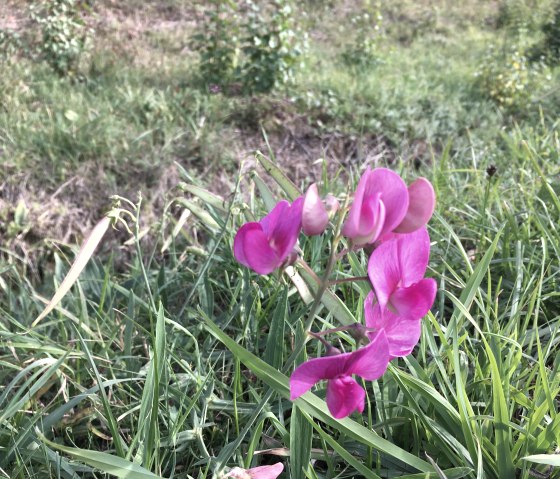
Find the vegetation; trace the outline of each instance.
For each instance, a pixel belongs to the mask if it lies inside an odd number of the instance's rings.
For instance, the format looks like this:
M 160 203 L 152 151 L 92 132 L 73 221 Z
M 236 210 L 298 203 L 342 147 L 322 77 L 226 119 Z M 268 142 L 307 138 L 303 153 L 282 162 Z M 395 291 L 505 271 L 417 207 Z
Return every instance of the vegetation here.
M 246 468 L 283 461 L 286 467 L 283 477 L 556 478 L 558 474 L 560 372 L 559 337 L 560 213 L 559 66 L 536 52 L 546 43 L 555 52 L 551 23 L 557 4 L 543 0 L 504 1 L 426 2 L 282 2 L 290 31 L 309 48 L 289 62 L 290 81 L 273 81 L 263 88 L 228 77 L 213 90 L 204 58 L 225 58 L 232 76 L 242 54 L 273 78 L 284 74 L 270 63 L 276 48 L 228 51 L 224 36 L 207 45 L 199 34 L 218 18 L 240 24 L 250 18 L 243 3 L 146 3 L 147 18 L 137 15 L 138 3 L 132 0 L 118 4 L 100 1 L 80 10 L 79 19 L 91 30 L 92 42 L 70 61 L 72 74 L 62 74 L 49 58 L 36 55 L 42 32 L 19 1 L 0 10 L 0 163 L 0 478 L 134 477 L 205 478 L 237 466 Z M 304 325 L 313 307 L 317 324 L 326 330 L 345 320 L 362 320 L 367 283 L 338 283 L 326 303 L 313 306 L 313 298 L 294 287 L 293 274 L 258 276 L 236 262 L 231 250 L 237 227 L 252 218 L 261 218 L 276 199 L 292 197 L 316 179 L 322 193 L 333 192 L 344 200 L 365 164 L 390 166 L 409 181 L 425 175 L 436 189 L 437 207 L 429 228 L 433 248 L 428 274 L 439 282 L 436 303 L 423 322 L 421 341 L 411 356 L 394 360 L 385 376 L 368 386 L 366 412 L 338 422 L 326 412 L 323 383 L 294 405 L 289 399 L 290 353 L 305 336 Z M 56 309 L 37 321 L 47 301 L 60 288 L 85 236 L 108 210 L 115 221 L 90 261 Z M 328 238 L 301 238 L 300 245 L 312 268 L 320 274 Z M 365 275 L 368 255 L 357 251 L 340 268 L 340 278 Z M 234 9 L 239 17 L 211 17 L 214 8 Z M 320 353 L 312 342 L 296 362 Z M 266 35 L 270 17 L 264 14 L 258 35 Z M 341 344 L 353 343 L 348 333 L 340 332 Z M 318 285 L 306 278 L 311 294 Z

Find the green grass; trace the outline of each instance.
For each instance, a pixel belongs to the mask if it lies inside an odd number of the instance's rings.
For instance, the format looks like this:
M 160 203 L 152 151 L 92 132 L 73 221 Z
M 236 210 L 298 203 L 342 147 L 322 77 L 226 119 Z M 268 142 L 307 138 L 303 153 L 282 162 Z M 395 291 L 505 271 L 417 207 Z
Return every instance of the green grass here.
M 483 95 L 472 79 L 488 43 L 502 35 L 486 20 L 496 14 L 485 5 L 474 17 L 471 6 L 436 4 L 436 35 L 417 22 L 430 8 L 403 2 L 386 8 L 387 32 L 380 46 L 381 64 L 360 73 L 341 66 L 339 58 L 348 30 L 340 32 L 320 8 L 308 27 L 324 29 L 327 41 L 311 40 L 310 60 L 290 90 L 252 99 L 207 94 L 194 84 L 190 58 L 178 60 L 175 45 L 158 73 L 148 61 L 142 67 L 118 56 L 96 57 L 86 83 L 57 79 L 44 65 L 25 60 L 4 65 L 1 78 L 0 140 L 13 182 L 25 173 L 34 189 L 52 194 L 64 181 L 86 169 L 101 191 L 87 208 L 101 212 L 109 208 L 108 193 L 144 190 L 145 202 L 136 206 L 122 202 L 133 237 L 125 249 L 111 247 L 131 237 L 119 223 L 120 234 L 106 242 L 56 309 L 33 327 L 46 301 L 60 285 L 78 250 L 63 243 L 36 262 L 21 245 L 22 231 L 9 208 L 0 214 L 1 256 L 0 267 L 0 477 L 23 478 L 128 477 L 209 478 L 227 467 L 285 462 L 285 477 L 370 477 L 527 479 L 537 472 L 559 478 L 558 470 L 522 459 L 535 454 L 553 454 L 559 443 L 560 350 L 560 221 L 558 92 L 546 82 L 521 112 L 503 111 Z M 263 122 L 272 139 L 283 131 L 274 117 L 280 107 L 285 115 L 304 115 L 316 136 L 335 134 L 364 141 L 383 138 L 387 156 L 381 157 L 410 181 L 421 174 L 433 182 L 439 202 L 429 227 L 432 249 L 429 273 L 440 286 L 432 312 L 423 320 L 422 337 L 412 356 L 394 361 L 382 379 L 369 384 L 365 415 L 336 421 L 326 412 L 324 383 L 294 404 L 288 400 L 287 379 L 295 363 L 322 353 L 312 342 L 302 349 L 305 328 L 322 329 L 363 318 L 363 301 L 369 289 L 365 283 L 342 283 L 326 293 L 321 304 L 312 302 L 317 285 L 304 270 L 298 271 L 309 291 L 296 289 L 288 274 L 260 277 L 235 262 L 231 251 L 235 230 L 245 221 L 263 216 L 273 200 L 298 194 L 283 176 L 288 176 L 302 189 L 310 182 L 287 168 L 269 169 L 237 173 L 235 148 Z M 323 189 L 343 196 L 369 152 L 364 150 L 349 162 L 349 169 L 324 178 Z M 325 268 L 329 236 L 301 240 L 304 257 L 319 275 Z M 359 251 L 337 265 L 338 276 L 364 276 L 368 255 Z M 214 186 L 222 168 L 230 175 L 218 198 L 199 189 Z M 162 188 L 158 180 L 178 161 L 177 174 Z M 348 348 L 355 343 L 345 332 L 337 338 Z M 157 202 L 150 197 L 163 188 Z M 427 145 L 421 154 L 413 147 Z M 158 38 L 158 49 L 168 44 Z

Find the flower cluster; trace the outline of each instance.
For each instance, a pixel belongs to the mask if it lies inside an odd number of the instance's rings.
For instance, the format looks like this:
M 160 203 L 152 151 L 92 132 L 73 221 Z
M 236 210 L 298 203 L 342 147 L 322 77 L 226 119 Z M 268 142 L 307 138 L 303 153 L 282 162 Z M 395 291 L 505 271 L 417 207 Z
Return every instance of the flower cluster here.
M 349 250 L 365 247 L 373 249 L 368 264 L 368 278 L 373 290 L 367 295 L 364 305 L 365 325 L 351 326 L 358 339 L 368 344 L 352 352 L 342 353 L 321 338 L 329 331 L 311 335 L 321 340 L 327 347 L 326 356 L 309 360 L 296 368 L 290 379 L 290 396 L 293 401 L 311 389 L 318 381 L 327 380 L 326 402 L 331 413 L 335 418 L 343 418 L 356 411 L 362 412 L 364 408 L 365 392 L 352 375 L 371 381 L 381 377 L 392 359 L 409 355 L 420 338 L 421 320 L 428 312 L 435 298 L 436 281 L 424 277 L 429 259 L 430 239 L 425 225 L 431 217 L 435 206 L 435 193 L 428 179 L 420 178 L 407 187 L 399 175 L 387 168 L 367 169 L 361 177 L 341 229 L 341 234 L 348 239 Z M 323 201 L 313 183 L 304 195 L 293 202 L 281 201 L 259 222 L 246 223 L 238 231 L 234 241 L 234 255 L 239 262 L 260 274 L 268 274 L 297 260 L 295 248 L 301 229 L 307 235 L 323 234 L 331 217 L 338 212 L 345 214 L 346 207 L 341 210 L 338 201 L 330 195 Z

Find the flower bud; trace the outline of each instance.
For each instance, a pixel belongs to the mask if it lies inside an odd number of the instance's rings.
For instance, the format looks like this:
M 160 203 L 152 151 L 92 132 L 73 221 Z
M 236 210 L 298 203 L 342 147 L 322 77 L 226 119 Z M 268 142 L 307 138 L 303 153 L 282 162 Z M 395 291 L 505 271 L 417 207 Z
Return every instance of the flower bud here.
M 314 182 L 308 189 L 304 197 L 304 200 L 302 214 L 302 226 L 304 234 L 310 236 L 323 234 L 328 224 L 329 218 L 327 211 L 319 195 L 317 186 Z

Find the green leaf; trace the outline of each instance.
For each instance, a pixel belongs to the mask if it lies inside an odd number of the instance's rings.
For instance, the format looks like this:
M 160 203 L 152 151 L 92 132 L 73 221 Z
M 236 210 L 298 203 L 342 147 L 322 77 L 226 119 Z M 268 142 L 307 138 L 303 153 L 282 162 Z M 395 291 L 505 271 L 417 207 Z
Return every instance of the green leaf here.
M 162 479 L 162 477 L 154 474 L 139 465 L 124 459 L 106 453 L 62 446 L 47 440 L 44 436 L 40 436 L 41 440 L 53 448 L 69 455 L 75 459 L 84 463 L 101 471 L 122 479 Z
M 549 465 L 555 467 L 560 467 L 560 454 L 538 454 L 536 455 L 527 456 L 522 458 L 523 460 L 528 461 L 535 463 Z
M 257 152 L 256 157 L 257 161 L 262 165 L 265 170 L 278 184 L 287 195 L 289 200 L 293 201 L 303 194 L 301 192 L 294 184 L 282 171 L 276 164 L 264 156 L 261 152 Z

